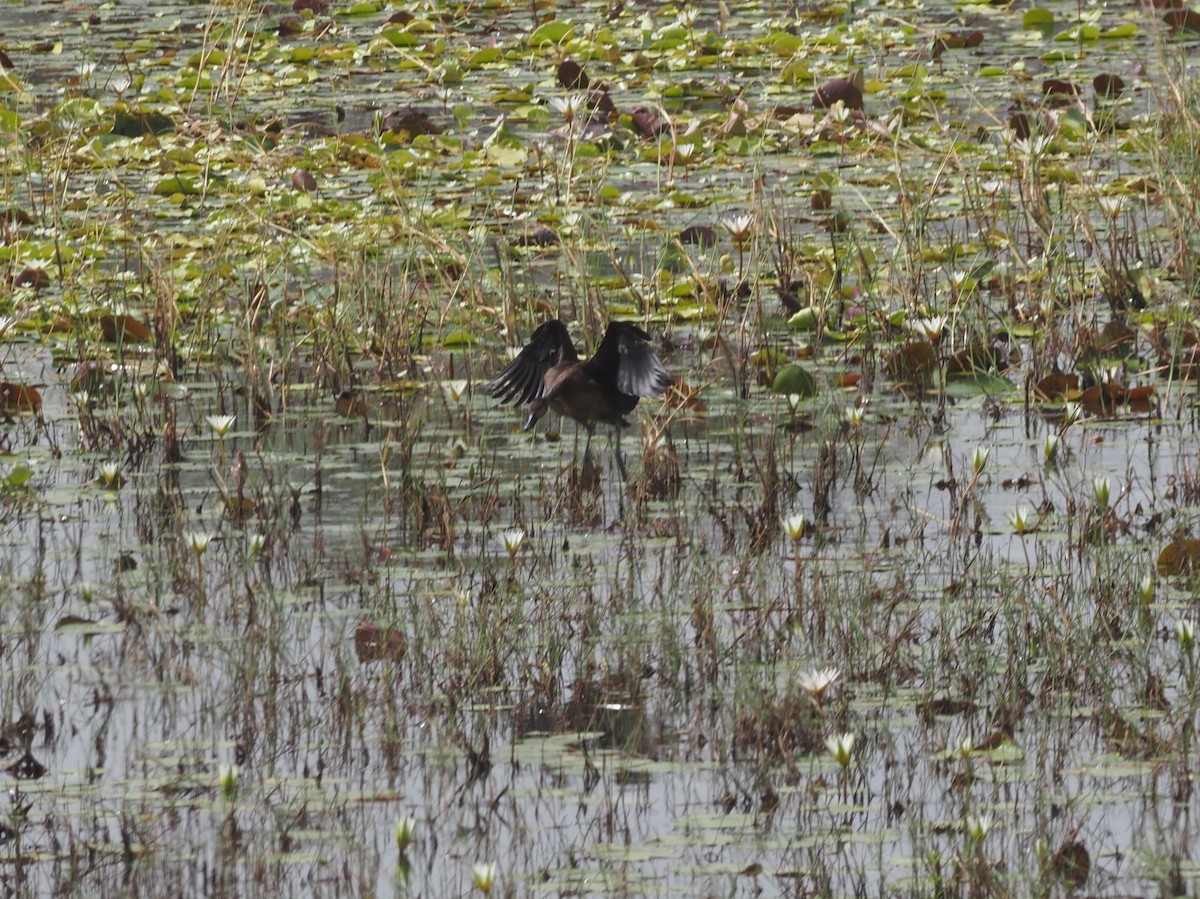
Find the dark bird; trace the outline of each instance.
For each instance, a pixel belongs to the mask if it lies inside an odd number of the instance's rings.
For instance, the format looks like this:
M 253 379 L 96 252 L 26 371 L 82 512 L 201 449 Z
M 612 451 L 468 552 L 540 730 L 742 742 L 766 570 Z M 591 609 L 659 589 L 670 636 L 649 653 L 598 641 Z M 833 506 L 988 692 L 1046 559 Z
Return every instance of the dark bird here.
M 630 322 L 614 321 L 610 323 L 594 355 L 586 361 L 581 361 L 564 324 L 558 320 L 549 320 L 536 329 L 528 344 L 489 386 L 490 393 L 504 404 L 516 402 L 526 404 L 529 414 L 523 429 L 531 431 L 548 409 L 572 418 L 587 429 L 588 441 L 585 457 L 597 422 L 613 426 L 616 436 L 616 459 L 623 478 L 625 469 L 619 446 L 619 429 L 631 425 L 626 416 L 634 410 L 640 397 L 660 397 L 673 380 L 649 344 L 649 334 Z

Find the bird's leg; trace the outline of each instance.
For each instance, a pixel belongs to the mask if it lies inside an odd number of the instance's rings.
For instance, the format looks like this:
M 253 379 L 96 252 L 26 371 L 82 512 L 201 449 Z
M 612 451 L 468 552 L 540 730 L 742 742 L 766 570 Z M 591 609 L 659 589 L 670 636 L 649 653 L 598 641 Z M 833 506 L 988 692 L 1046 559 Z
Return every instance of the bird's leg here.
M 619 426 L 614 426 L 612 442 L 614 454 L 622 481 L 627 481 L 627 474 L 620 446 L 620 431 Z
M 590 444 L 594 430 L 594 425 L 586 425 L 587 436 L 585 444 L 584 460 L 588 458 L 590 451 Z

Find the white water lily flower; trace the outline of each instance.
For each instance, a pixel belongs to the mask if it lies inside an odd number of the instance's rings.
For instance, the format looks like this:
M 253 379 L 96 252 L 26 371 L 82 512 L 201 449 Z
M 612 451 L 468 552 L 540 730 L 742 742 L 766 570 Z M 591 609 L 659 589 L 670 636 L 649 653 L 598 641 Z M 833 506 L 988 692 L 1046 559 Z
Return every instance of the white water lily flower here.
M 1138 595 L 1143 605 L 1148 605 L 1153 601 L 1155 592 L 1155 582 L 1153 572 L 1146 572 L 1141 579 L 1138 585 Z
M 1059 449 L 1060 439 L 1057 434 L 1050 433 L 1046 435 L 1043 444 L 1043 457 L 1046 464 L 1053 462 L 1057 457 Z
M 982 842 L 988 832 L 992 829 L 994 822 L 990 816 L 984 815 L 979 815 L 975 816 L 967 816 L 964 822 L 965 830 L 970 837 L 977 842 Z
M 224 799 L 231 801 L 236 798 L 240 773 L 240 768 L 236 765 L 220 765 L 218 771 L 218 781 L 221 794 Z
M 416 826 L 416 820 L 412 817 L 398 817 L 394 823 L 394 835 L 398 850 L 402 853 L 411 845 L 414 839 Z
M 230 415 L 209 415 L 204 418 L 217 437 L 224 438 L 228 433 L 236 421 L 236 416 Z
M 797 680 L 801 689 L 810 696 L 819 700 L 822 696 L 840 677 L 840 672 L 837 668 L 828 667 L 820 669 L 816 669 L 802 673 Z
M 1014 532 L 1021 536 L 1028 532 L 1030 523 L 1031 511 L 1028 506 L 1023 504 L 1016 507 L 1010 515 L 1010 522 Z
M 856 736 L 852 733 L 844 733 L 836 735 L 832 735 L 826 739 L 825 744 L 827 749 L 841 767 L 845 768 L 849 765 Z
M 974 474 L 977 476 L 983 473 L 986 468 L 991 452 L 990 448 L 978 447 L 974 451 L 972 457 L 972 465 Z
M 117 489 L 122 485 L 123 480 L 120 474 L 120 467 L 119 462 L 113 461 L 109 461 L 102 464 L 100 468 L 99 483 L 103 486 L 112 489 Z
M 733 213 L 720 218 L 720 224 L 731 236 L 735 242 L 744 241 L 752 231 L 755 220 L 754 215 L 747 213 Z
M 794 513 L 786 517 L 783 522 L 786 533 L 789 538 L 794 541 L 799 541 L 803 537 L 806 527 L 806 521 L 805 516 L 801 513 Z
M 1193 621 L 1185 619 L 1180 621 L 1176 624 L 1175 631 L 1177 639 L 1183 649 L 1190 653 L 1195 645 L 1196 635 L 1196 627 Z
M 194 553 L 198 556 L 202 555 L 206 550 L 211 542 L 215 538 L 213 534 L 209 532 L 198 532 L 190 532 L 187 536 L 188 542 Z
M 481 892 L 485 894 L 489 893 L 494 883 L 496 872 L 496 863 L 491 862 L 489 863 L 475 863 L 472 867 L 472 881 L 474 886 Z
M 943 315 L 935 315 L 916 319 L 908 323 L 910 331 L 919 336 L 923 336 L 933 343 L 939 341 L 947 325 L 947 318 Z
M 846 422 L 850 428 L 855 429 L 859 428 L 864 420 L 866 405 L 864 401 L 864 403 L 852 405 L 845 407 L 843 415 Z
M 524 542 L 527 533 L 522 529 L 518 527 L 514 527 L 505 530 L 502 534 L 502 539 L 503 545 L 507 553 L 511 556 L 515 556 L 520 550 Z
M 550 107 L 561 115 L 568 122 L 573 121 L 583 107 L 584 98 L 579 94 L 574 94 L 564 97 L 552 97 L 548 100 Z

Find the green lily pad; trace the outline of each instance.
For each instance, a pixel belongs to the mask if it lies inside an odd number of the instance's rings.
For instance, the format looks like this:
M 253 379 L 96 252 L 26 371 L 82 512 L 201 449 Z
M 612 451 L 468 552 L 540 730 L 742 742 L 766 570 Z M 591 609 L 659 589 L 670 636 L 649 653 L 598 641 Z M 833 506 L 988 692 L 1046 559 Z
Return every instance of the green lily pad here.
M 536 48 L 540 47 L 546 44 L 559 44 L 573 34 L 574 27 L 571 23 L 558 19 L 554 19 L 543 24 L 533 31 L 529 38 L 529 45 Z
M 797 395 L 807 399 L 817 394 L 817 386 L 816 381 L 812 374 L 798 364 L 793 363 L 786 366 L 780 370 L 771 386 L 772 392 L 788 395 Z

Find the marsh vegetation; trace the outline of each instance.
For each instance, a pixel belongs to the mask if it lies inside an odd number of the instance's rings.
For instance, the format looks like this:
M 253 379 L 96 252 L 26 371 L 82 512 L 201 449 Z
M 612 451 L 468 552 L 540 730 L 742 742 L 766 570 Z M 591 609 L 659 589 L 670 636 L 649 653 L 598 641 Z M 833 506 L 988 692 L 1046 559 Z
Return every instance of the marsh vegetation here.
M 1148 5 L 859 2 L 724 4 L 294 2 L 0 5 L 2 464 L 0 471 L 0 744 L 8 801 L 0 811 L 0 879 L 12 895 L 830 895 L 982 896 L 1180 894 L 1197 890 L 1195 577 L 1200 464 L 1196 411 L 1199 134 L 1194 12 Z M 636 321 L 676 380 L 662 399 L 643 399 L 623 444 L 630 472 L 551 413 L 532 435 L 484 389 L 543 320 L 561 316 L 585 358 L 610 319 Z

